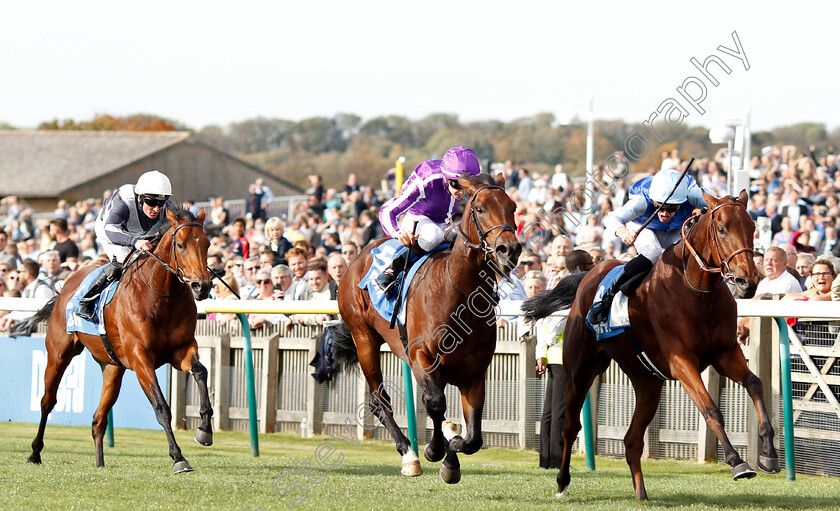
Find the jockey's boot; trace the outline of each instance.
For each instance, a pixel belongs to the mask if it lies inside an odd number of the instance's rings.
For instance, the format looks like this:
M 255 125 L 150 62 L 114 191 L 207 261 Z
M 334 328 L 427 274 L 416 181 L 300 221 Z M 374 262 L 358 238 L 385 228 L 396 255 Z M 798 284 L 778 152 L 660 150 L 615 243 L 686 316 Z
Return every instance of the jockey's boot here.
M 396 283 L 398 275 L 404 270 L 408 251 L 404 251 L 401 255 L 394 259 L 389 267 L 387 268 L 377 277 L 376 282 L 380 289 L 386 292 L 386 296 L 391 298 L 394 291 L 394 284 Z
M 596 325 L 607 320 L 613 299 L 620 289 L 628 298 L 642 281 L 652 267 L 652 262 L 643 255 L 639 255 L 626 264 L 623 272 L 611 285 L 605 292 L 600 301 L 594 303 L 587 315 L 587 320 L 591 325 Z
M 115 260 L 106 266 L 93 282 L 91 287 L 83 298 L 79 302 L 79 307 L 75 315 L 92 322 L 98 323 L 98 319 L 96 315 L 95 304 L 102 291 L 112 282 L 120 277 L 122 273 L 122 263 Z

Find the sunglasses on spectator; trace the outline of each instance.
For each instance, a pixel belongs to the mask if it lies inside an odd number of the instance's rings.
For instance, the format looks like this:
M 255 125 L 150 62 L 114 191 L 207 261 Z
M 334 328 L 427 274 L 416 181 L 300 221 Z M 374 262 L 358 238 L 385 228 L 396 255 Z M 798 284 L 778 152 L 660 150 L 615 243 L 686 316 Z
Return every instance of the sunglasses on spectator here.
M 811 273 L 812 276 L 817 277 L 824 276 L 828 277 L 832 277 L 832 274 L 829 272 L 814 272 L 816 273 Z
M 254 266 L 252 267 L 246 267 L 245 270 L 248 271 L 255 271 L 261 268 L 258 266 Z
M 665 212 L 674 213 L 681 207 L 681 204 L 663 204 L 658 202 L 654 202 L 653 205 L 657 208 L 661 208 L 660 210 Z
M 151 207 L 163 207 L 167 203 L 167 199 L 156 199 L 149 197 L 141 197 L 143 203 Z
M 520 261 L 518 264 L 518 265 L 523 266 L 531 266 L 536 264 L 535 262 L 531 261 Z
M 260 279 L 255 281 L 259 284 L 270 284 L 273 282 L 269 279 Z

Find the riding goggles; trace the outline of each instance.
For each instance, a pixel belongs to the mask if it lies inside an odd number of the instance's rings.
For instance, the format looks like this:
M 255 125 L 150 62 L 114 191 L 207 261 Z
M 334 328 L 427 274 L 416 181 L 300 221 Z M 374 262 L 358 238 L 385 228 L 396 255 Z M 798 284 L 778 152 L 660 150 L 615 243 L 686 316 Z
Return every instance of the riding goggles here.
M 168 197 L 156 197 L 145 195 L 141 196 L 141 201 L 145 204 L 151 207 L 162 207 L 168 202 Z
M 664 204 L 657 202 L 653 202 L 654 207 L 662 211 L 670 213 L 675 213 L 681 206 L 681 204 Z

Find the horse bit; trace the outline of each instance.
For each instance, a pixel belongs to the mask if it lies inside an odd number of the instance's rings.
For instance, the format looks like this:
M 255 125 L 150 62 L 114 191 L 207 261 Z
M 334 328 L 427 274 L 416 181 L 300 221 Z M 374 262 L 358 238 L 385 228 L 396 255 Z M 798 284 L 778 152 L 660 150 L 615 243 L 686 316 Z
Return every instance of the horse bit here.
M 697 262 L 701 270 L 711 273 L 720 273 L 722 278 L 733 285 L 735 277 L 730 270 L 730 262 L 734 257 L 743 252 L 755 253 L 753 249 L 744 247 L 734 251 L 726 258 L 724 258 L 715 226 L 714 221 L 714 213 L 725 206 L 738 206 L 746 208 L 744 205 L 738 202 L 731 202 L 718 205 L 709 212 L 710 217 L 708 224 L 708 237 L 715 253 L 720 262 L 718 267 L 707 266 L 698 254 L 696 250 L 689 241 L 686 234 L 687 227 L 691 227 L 699 220 L 700 214 L 695 214 L 688 218 L 683 224 L 681 228 L 681 235 L 685 247 L 687 247 Z M 704 291 L 694 287 L 688 280 L 687 272 L 684 272 L 684 277 L 691 287 L 698 291 Z M 711 258 L 714 262 L 714 253 Z

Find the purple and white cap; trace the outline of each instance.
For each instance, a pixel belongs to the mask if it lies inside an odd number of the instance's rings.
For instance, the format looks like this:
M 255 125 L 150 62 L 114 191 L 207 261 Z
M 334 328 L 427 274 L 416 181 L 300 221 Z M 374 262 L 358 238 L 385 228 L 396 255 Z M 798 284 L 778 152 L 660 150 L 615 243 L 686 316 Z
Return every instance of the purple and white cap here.
M 470 149 L 465 148 L 461 146 L 457 146 L 448 150 L 443 157 L 441 165 L 441 172 L 446 179 L 455 180 L 462 174 L 468 174 L 474 176 L 480 174 L 480 164 L 474 152 Z

